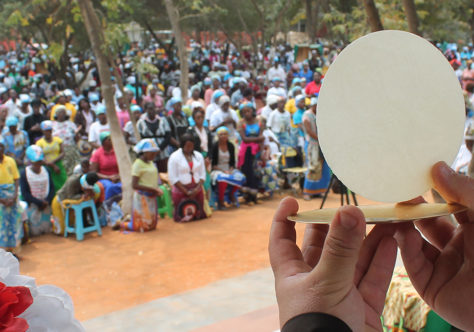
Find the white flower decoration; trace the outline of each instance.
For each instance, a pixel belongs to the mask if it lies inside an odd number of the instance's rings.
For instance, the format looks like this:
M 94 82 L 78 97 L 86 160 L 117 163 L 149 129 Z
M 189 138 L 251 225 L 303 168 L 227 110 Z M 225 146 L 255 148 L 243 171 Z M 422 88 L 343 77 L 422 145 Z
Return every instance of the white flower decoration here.
M 18 317 L 25 319 L 28 323 L 29 327 L 28 331 L 35 332 L 83 332 L 85 331 L 80 322 L 74 318 L 74 310 L 72 301 L 70 297 L 64 290 L 52 285 L 45 285 L 37 287 L 34 278 L 25 276 L 19 274 L 19 264 L 17 259 L 10 253 L 0 248 L 0 281 L 8 286 L 24 286 L 29 288 L 33 299 L 32 305 Z

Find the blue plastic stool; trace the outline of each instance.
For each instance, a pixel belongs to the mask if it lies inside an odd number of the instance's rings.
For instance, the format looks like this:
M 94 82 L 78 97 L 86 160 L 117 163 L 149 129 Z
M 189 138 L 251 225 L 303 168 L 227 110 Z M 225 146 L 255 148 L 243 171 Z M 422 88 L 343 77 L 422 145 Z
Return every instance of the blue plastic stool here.
M 69 205 L 65 206 L 66 214 L 65 220 L 65 224 L 64 237 L 67 237 L 68 233 L 76 233 L 76 240 L 81 241 L 84 239 L 84 234 L 90 232 L 97 231 L 100 236 L 102 235 L 101 228 L 95 204 L 93 200 L 89 200 L 78 204 Z M 83 210 L 87 208 L 91 208 L 94 221 L 94 226 L 84 227 L 83 214 Z M 69 224 L 70 209 L 74 209 L 75 219 L 75 227 L 71 227 Z
M 158 211 L 160 218 L 164 218 L 166 212 L 169 218 L 173 218 L 173 204 L 169 187 L 165 185 L 159 185 L 160 189 L 163 191 L 163 195 L 160 197 L 159 195 L 157 198 L 158 207 Z

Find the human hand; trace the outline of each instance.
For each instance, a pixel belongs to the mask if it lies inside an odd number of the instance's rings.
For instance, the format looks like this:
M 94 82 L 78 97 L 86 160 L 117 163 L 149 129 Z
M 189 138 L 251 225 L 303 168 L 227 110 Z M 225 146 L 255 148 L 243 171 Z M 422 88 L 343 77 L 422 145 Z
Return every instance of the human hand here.
M 60 172 L 60 168 L 55 164 L 51 164 L 51 168 L 52 167 L 54 172 L 57 174 L 61 173 Z
M 111 181 L 115 183 L 120 182 L 120 175 L 118 174 L 113 175 L 111 177 Z
M 432 218 L 398 225 L 398 230 L 395 236 L 399 245 L 404 264 L 411 281 L 418 293 L 431 308 L 448 322 L 463 330 L 473 331 L 474 321 L 474 307 L 472 301 L 474 290 L 472 283 L 474 276 L 474 179 L 454 173 L 443 161 L 434 165 L 431 173 L 435 189 L 450 203 L 457 203 L 467 207 L 468 211 L 457 214 L 456 219 L 461 224 L 457 227 L 450 222 L 449 217 Z M 426 240 L 420 234 L 415 225 L 422 233 Z
M 315 224 L 307 225 L 301 251 L 296 244 L 295 223 L 287 220 L 287 216 L 295 214 L 298 210 L 298 203 L 292 198 L 286 198 L 281 202 L 272 224 L 269 246 L 270 259 L 275 278 L 275 285 L 280 317 L 281 328 L 290 319 L 303 313 L 314 312 L 330 314 L 342 320 L 354 331 L 382 331 L 380 316 L 381 316 L 387 291 L 392 275 L 396 257 L 396 244 L 393 236 L 396 227 L 392 225 L 376 226 L 364 240 L 366 225 L 362 212 L 355 207 L 346 206 L 340 209 L 331 225 Z
M 196 186 L 195 188 L 190 191 L 190 193 L 189 197 L 193 198 L 194 197 L 200 192 L 201 188 L 200 186 Z
M 48 206 L 48 202 L 45 200 L 43 200 L 40 207 L 40 210 L 43 210 L 47 208 Z
M 163 194 L 163 190 L 161 188 L 157 188 L 156 190 L 155 188 L 155 195 L 158 196 L 162 196 Z

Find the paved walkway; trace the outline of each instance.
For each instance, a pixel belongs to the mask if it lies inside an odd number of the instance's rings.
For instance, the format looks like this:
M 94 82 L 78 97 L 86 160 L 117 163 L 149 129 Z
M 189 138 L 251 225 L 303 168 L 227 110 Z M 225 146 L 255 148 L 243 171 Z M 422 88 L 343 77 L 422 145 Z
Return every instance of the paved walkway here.
M 117 332 L 128 331 L 141 332 L 158 331 L 162 332 L 171 331 L 190 331 L 260 310 L 265 310 L 256 315 L 257 319 L 265 316 L 265 321 L 269 332 L 278 330 L 278 317 L 276 313 L 276 307 L 265 309 L 272 306 L 276 306 L 276 301 L 274 291 L 274 282 L 272 270 L 268 268 L 251 272 L 238 277 L 218 281 L 198 289 L 162 298 L 127 309 L 118 311 L 83 322 L 86 332 Z M 211 327 L 200 330 L 203 331 L 211 331 Z
M 278 314 L 274 290 L 274 281 L 271 269 L 267 268 L 251 272 L 238 277 L 218 281 L 198 289 L 162 298 L 127 309 L 114 312 L 83 322 L 87 332 L 115 332 L 130 331 L 139 332 L 158 331 L 162 332 L 173 331 L 216 332 L 220 331 L 233 332 L 240 332 L 245 325 L 245 332 L 271 332 L 279 329 Z M 396 265 L 400 267 L 403 263 L 398 255 Z

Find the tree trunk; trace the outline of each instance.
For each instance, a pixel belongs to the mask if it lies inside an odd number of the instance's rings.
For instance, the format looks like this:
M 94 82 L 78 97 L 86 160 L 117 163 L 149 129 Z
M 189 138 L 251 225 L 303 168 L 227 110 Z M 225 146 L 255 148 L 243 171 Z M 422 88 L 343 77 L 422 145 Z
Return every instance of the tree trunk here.
M 410 32 L 419 35 L 421 35 L 419 29 L 419 22 L 414 1 L 415 0 L 402 0 L 403 4 L 404 10 L 406 16 L 409 29 Z
M 311 43 L 314 39 L 315 37 L 315 19 L 313 15 L 313 10 L 314 0 L 305 0 L 306 16 L 306 24 L 305 29 L 307 34 L 310 41 Z
M 113 58 L 109 54 L 108 61 L 109 63 L 112 67 L 116 81 L 120 91 L 124 97 L 125 94 L 124 87 L 124 86 L 122 78 L 117 68 L 117 64 L 113 62 Z M 137 142 L 139 142 L 141 138 L 138 131 L 136 121 L 130 109 L 130 107 L 127 107 L 127 111 L 129 115 L 130 121 L 131 121 L 134 134 L 134 136 Z
M 384 28 L 380 19 L 379 13 L 375 5 L 375 4 L 374 0 L 365 0 L 363 1 L 369 24 L 372 32 L 383 30 L 384 30 Z
M 176 39 L 177 46 L 178 50 L 178 55 L 180 63 L 180 69 L 181 73 L 180 82 L 181 96 L 183 104 L 187 101 L 188 95 L 188 76 L 189 72 L 187 54 L 186 46 L 184 38 L 182 34 L 180 24 L 179 13 L 172 0 L 165 0 L 166 9 L 170 20 L 173 32 Z
M 474 44 L 474 3 L 471 3 L 471 11 L 472 13 L 470 21 L 471 29 L 471 34 L 473 46 Z
M 97 63 L 100 79 L 102 84 L 101 87 L 106 103 L 106 112 L 108 121 L 111 131 L 111 137 L 119 169 L 122 186 L 122 209 L 125 214 L 131 214 L 132 200 L 133 190 L 132 192 L 131 162 L 126 143 L 123 136 L 115 110 L 114 95 L 114 90 L 111 80 L 111 76 L 107 60 L 107 56 L 103 53 L 104 37 L 102 27 L 90 0 L 78 0 L 79 5 L 84 22 Z

